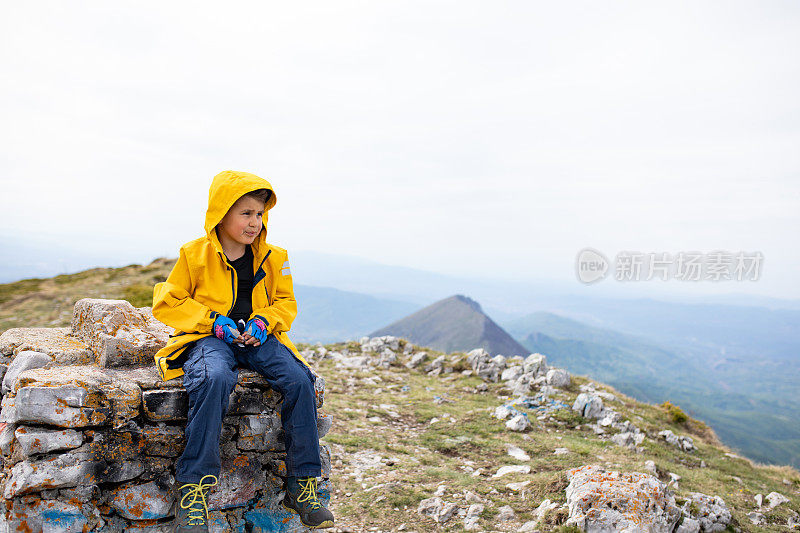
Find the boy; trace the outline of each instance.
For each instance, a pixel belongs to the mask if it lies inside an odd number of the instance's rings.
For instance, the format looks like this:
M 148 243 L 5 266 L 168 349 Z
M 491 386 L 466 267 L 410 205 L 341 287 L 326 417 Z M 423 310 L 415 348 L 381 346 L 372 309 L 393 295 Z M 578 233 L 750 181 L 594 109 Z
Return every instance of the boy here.
M 286 250 L 266 242 L 268 211 L 276 204 L 276 195 L 267 180 L 246 172 L 223 171 L 212 179 L 205 221 L 205 235 L 181 246 L 178 260 L 166 281 L 155 285 L 152 310 L 155 317 L 176 330 L 165 347 L 154 356 L 163 381 L 183 376 L 183 383 L 189 395 L 189 408 L 184 452 L 176 464 L 176 511 L 174 531 L 180 533 L 208 532 L 207 492 L 216 483 L 220 468 L 220 434 L 229 396 L 237 382 L 239 365 L 257 371 L 283 396 L 281 418 L 285 434 L 287 480 L 283 505 L 298 514 L 303 524 L 312 528 L 333 527 L 333 514 L 318 501 L 315 478 L 321 475 L 317 426 L 317 410 L 314 384 L 316 376 L 286 334 L 297 313 Z

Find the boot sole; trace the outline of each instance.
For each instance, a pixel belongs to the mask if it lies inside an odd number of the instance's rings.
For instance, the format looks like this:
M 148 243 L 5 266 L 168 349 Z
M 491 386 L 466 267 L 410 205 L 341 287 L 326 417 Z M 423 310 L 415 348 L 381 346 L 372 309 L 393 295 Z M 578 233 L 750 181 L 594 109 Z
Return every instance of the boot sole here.
M 303 525 L 312 529 L 318 529 L 334 527 L 334 522 L 330 520 L 323 521 L 319 524 L 315 525 L 306 523 L 303 519 L 301 515 L 294 509 L 286 505 L 285 500 L 282 500 L 281 504 L 286 510 L 291 512 L 297 515 Z

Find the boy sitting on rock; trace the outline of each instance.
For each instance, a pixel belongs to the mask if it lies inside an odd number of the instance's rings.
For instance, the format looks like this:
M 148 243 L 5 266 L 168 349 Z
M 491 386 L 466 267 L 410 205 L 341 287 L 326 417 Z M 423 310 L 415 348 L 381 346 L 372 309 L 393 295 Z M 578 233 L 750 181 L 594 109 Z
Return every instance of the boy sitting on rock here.
M 189 406 L 185 450 L 176 464 L 176 515 L 174 532 L 208 532 L 207 492 L 215 484 L 221 468 L 220 435 L 229 397 L 237 381 L 239 366 L 259 372 L 282 397 L 281 419 L 285 435 L 287 481 L 283 506 L 297 513 L 302 523 L 311 528 L 333 527 L 333 514 L 320 503 L 316 491 L 316 478 L 321 475 L 315 387 L 316 376 L 286 334 L 298 312 L 286 250 L 266 242 L 268 212 L 276 203 L 276 196 L 269 182 L 251 173 L 224 171 L 213 178 L 205 220 L 205 235 L 183 245 L 177 262 L 166 281 L 155 285 L 152 312 L 158 320 L 176 329 L 166 346 L 154 356 L 163 381 L 183 376 L 183 384 L 189 395 Z

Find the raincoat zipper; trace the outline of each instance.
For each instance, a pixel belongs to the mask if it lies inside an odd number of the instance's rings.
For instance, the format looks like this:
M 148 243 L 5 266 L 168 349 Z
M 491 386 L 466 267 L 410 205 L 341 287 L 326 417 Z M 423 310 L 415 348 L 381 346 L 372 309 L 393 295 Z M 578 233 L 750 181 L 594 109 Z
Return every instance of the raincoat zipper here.
M 230 264 L 224 254 L 221 254 L 224 262 L 228 271 L 232 272 L 231 281 L 232 298 L 232 303 L 230 308 L 226 315 L 229 316 L 235 306 L 237 294 L 236 295 L 238 281 L 236 272 L 234 268 Z
M 266 275 L 265 275 L 264 280 L 265 295 L 266 295 L 268 301 L 268 305 L 271 306 L 272 302 L 267 289 L 266 279 Z M 262 260 L 259 266 L 255 271 L 256 273 L 260 270 L 263 265 L 263 264 L 269 256 L 271 254 L 272 250 L 268 250 L 267 254 L 265 256 Z M 266 274 L 266 270 L 265 273 Z

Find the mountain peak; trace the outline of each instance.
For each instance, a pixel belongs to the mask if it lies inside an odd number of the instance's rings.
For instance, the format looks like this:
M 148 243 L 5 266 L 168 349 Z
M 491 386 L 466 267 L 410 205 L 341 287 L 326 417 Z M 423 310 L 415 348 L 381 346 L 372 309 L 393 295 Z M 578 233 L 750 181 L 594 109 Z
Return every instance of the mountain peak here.
M 466 304 L 470 306 L 474 310 L 479 313 L 483 313 L 482 309 L 479 303 L 472 299 L 467 296 L 460 294 L 458 294 L 441 301 L 442 302 L 446 302 L 449 300 L 458 301 Z
M 370 334 L 371 337 L 387 335 L 399 336 L 408 339 L 417 344 L 426 345 L 445 352 L 468 351 L 477 348 L 483 348 L 493 355 L 525 355 L 529 352 L 484 313 L 478 302 L 462 294 L 457 294 L 436 302 L 422 309 Z

